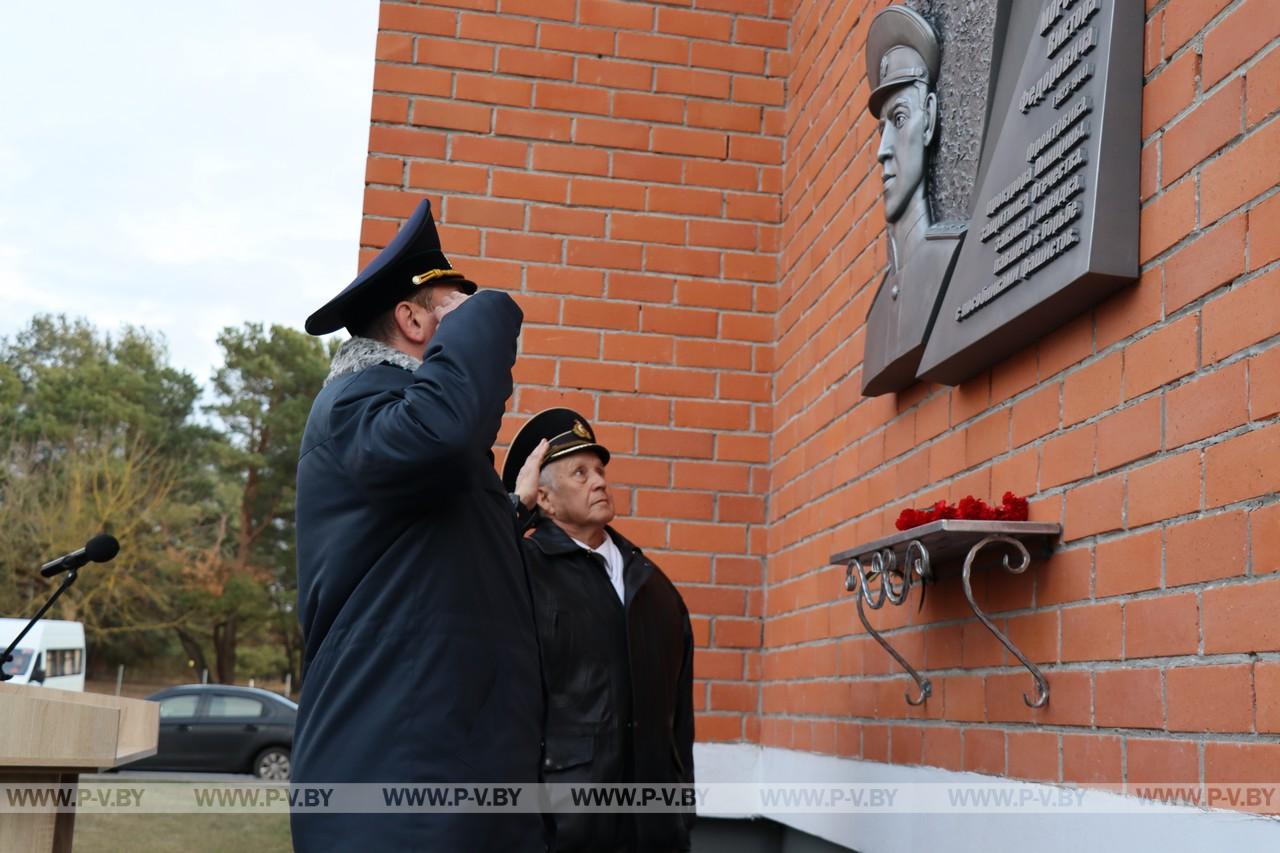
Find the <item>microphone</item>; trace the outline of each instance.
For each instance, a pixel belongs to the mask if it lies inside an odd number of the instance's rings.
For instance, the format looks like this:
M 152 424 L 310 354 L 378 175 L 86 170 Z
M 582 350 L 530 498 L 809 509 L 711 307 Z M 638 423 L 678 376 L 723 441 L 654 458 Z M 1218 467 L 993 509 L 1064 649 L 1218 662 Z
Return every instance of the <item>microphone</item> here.
M 82 548 L 62 556 L 43 565 L 40 571 L 42 577 L 48 578 L 65 571 L 76 570 L 90 562 L 100 563 L 112 560 L 119 552 L 119 541 L 114 537 L 106 533 L 93 536 Z

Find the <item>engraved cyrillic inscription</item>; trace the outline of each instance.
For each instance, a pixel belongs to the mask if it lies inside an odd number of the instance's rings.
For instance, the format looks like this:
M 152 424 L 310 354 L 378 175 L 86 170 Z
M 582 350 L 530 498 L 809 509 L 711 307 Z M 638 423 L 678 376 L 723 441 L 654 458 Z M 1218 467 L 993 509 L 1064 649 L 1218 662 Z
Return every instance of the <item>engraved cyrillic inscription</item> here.
M 1047 35 L 1046 57 L 1052 58 L 1064 44 L 1090 20 L 1101 8 L 1101 0 L 1086 0 L 1080 6 L 1066 16 L 1067 17 Z
M 1039 18 L 1039 29 L 1050 63 L 1034 84 L 1022 92 L 1018 108 L 1026 114 L 1048 99 L 1054 109 L 1062 113 L 1025 148 L 1027 166 L 1007 185 L 988 200 L 984 208 L 987 220 L 978 234 L 981 242 L 990 244 L 996 253 L 992 265 L 993 281 L 956 309 L 956 320 L 962 321 L 1081 242 L 1078 228 L 1072 225 L 1084 212 L 1079 197 L 1086 188 L 1084 170 L 1090 159 L 1088 148 L 1094 130 L 1089 116 L 1095 104 L 1087 94 L 1072 98 L 1094 73 L 1093 63 L 1081 61 L 1100 41 L 1097 29 L 1087 24 L 1101 10 L 1102 0 L 1049 0 Z
M 1147 3 L 1126 0 L 982 0 L 999 8 L 1004 37 L 993 59 L 992 95 L 967 230 L 915 378 L 955 385 L 1017 353 L 1138 278 L 1139 191 L 1144 39 Z
M 1089 27 L 1077 37 L 1047 69 L 1037 81 L 1023 92 L 1020 101 L 1020 111 L 1026 113 L 1042 102 L 1088 53 L 1097 46 L 1099 39 L 1097 27 Z

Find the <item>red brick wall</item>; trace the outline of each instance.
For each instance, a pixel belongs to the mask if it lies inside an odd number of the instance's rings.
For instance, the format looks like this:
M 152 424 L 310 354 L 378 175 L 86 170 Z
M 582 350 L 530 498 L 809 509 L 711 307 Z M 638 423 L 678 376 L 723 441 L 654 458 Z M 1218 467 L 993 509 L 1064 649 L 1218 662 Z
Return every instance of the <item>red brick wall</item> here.
M 390 236 L 421 194 L 432 196 L 450 258 L 488 285 L 511 290 L 527 312 L 516 391 L 503 441 L 535 410 L 563 402 L 591 416 L 616 455 L 611 468 L 625 516 L 619 523 L 675 577 L 696 615 L 699 740 L 747 740 L 799 750 L 1072 783 L 1280 779 L 1280 503 L 1280 277 L 1276 156 L 1280 149 L 1280 20 L 1268 0 L 1148 0 L 1143 129 L 1140 283 L 958 389 L 922 384 L 898 396 L 860 398 L 863 317 L 887 261 L 862 48 L 875 0 L 547 0 L 442 0 L 382 4 L 366 202 L 365 259 Z M 919 710 L 902 701 L 909 681 L 862 631 L 831 553 L 889 532 L 900 509 L 971 494 L 996 500 L 1005 489 L 1032 496 L 1032 518 L 1063 522 L 1060 550 L 1022 576 L 981 572 L 974 582 L 980 600 L 1048 675 L 1053 697 L 1044 711 L 1022 705 L 1031 680 L 970 615 L 955 580 L 931 588 L 924 609 L 888 607 L 870 616 L 933 679 L 936 694 Z
M 762 743 L 869 759 L 1078 783 L 1280 779 L 1280 627 L 1280 503 L 1280 382 L 1280 238 L 1275 157 L 1280 153 L 1280 17 L 1266 0 L 1148 2 L 1143 120 L 1141 281 L 1039 343 L 957 388 L 923 384 L 895 397 L 859 398 L 863 319 L 887 261 L 876 163 L 877 127 L 867 113 L 862 45 L 875 3 L 800 0 L 793 13 L 788 90 L 765 615 Z M 974 578 L 980 602 L 1048 676 L 1053 694 L 1047 709 L 1031 711 L 1021 701 L 1032 679 L 968 613 L 958 581 L 945 581 L 930 592 L 923 609 L 886 607 L 869 618 L 934 681 L 935 695 L 919 710 L 903 702 L 910 681 L 858 626 L 852 595 L 841 595 L 843 569 L 825 566 L 829 554 L 888 533 L 900 509 L 971 494 L 996 501 L 1006 489 L 1032 496 L 1032 518 L 1064 524 L 1061 550 L 1020 577 L 992 570 Z
M 568 405 L 590 417 L 613 454 L 610 472 L 620 506 L 619 528 L 645 548 L 677 583 L 695 616 L 698 735 L 702 741 L 755 737 L 746 716 L 757 708 L 771 402 L 788 3 L 783 0 L 705 0 L 661 3 L 600 0 L 441 0 L 420 3 L 382 2 L 362 243 L 365 260 L 386 243 L 422 194 L 431 197 L 450 260 L 484 285 L 510 290 L 526 312 L 515 398 L 500 441 L 506 442 L 528 415 L 552 405 Z

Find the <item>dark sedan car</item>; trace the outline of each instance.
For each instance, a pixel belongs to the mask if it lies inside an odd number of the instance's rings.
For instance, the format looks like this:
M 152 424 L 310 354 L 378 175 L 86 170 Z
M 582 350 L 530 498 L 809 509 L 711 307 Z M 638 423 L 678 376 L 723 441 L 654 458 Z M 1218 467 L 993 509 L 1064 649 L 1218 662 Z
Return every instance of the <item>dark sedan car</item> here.
M 210 684 L 178 686 L 161 691 L 147 698 L 160 704 L 159 741 L 157 755 L 128 765 L 128 769 L 206 771 L 217 772 L 250 772 L 264 780 L 288 781 L 297 705 L 283 697 L 263 689 Z

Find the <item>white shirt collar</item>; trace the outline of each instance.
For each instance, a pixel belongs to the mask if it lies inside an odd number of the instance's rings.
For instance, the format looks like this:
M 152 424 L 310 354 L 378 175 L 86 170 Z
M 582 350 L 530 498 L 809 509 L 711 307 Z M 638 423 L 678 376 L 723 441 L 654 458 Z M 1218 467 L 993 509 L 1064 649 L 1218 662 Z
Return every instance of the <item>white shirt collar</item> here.
M 592 548 L 585 543 L 575 538 L 570 537 L 578 546 L 590 552 L 601 555 L 606 564 L 608 577 L 620 601 L 625 602 L 625 589 L 622 557 L 620 551 L 606 530 L 603 541 L 598 548 Z

